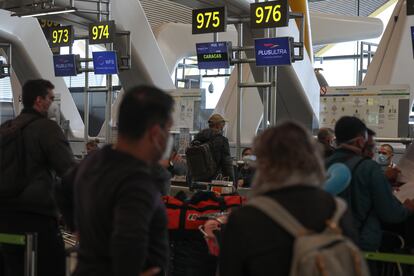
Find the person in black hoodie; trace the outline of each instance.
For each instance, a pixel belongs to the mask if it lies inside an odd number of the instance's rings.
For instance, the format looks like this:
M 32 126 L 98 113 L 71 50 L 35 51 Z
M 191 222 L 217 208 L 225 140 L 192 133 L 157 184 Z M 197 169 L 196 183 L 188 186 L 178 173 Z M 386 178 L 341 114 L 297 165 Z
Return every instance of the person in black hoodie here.
M 167 145 L 172 138 L 169 133 L 172 123 L 173 98 L 157 88 L 145 86 L 138 86 L 126 93 L 120 105 L 117 144 L 108 145 L 88 157 L 64 179 L 61 199 L 60 204 L 66 220 L 79 234 L 79 243 L 78 262 L 74 275 L 79 276 L 88 275 L 113 276 L 164 275 L 168 260 L 167 220 L 165 206 L 161 199 L 162 181 L 153 168 L 168 150 Z M 72 202 L 74 202 L 74 215 L 73 210 Z
M 208 121 L 209 128 L 203 129 L 195 136 L 194 141 L 198 141 L 203 144 L 204 143 L 210 143 L 211 147 L 212 155 L 217 168 L 216 176 L 220 174 L 224 177 L 228 177 L 230 180 L 234 180 L 234 172 L 228 139 L 223 135 L 223 130 L 225 126 L 226 120 L 219 114 L 213 114 Z
M 14 121 L 22 120 L 31 122 L 22 130 L 23 142 L 22 148 L 24 153 L 24 169 L 19 169 L 24 176 L 25 186 L 22 192 L 16 196 L 10 197 L 2 197 L 0 201 L 0 232 L 14 234 L 37 233 L 37 275 L 65 276 L 65 254 L 63 240 L 58 227 L 58 212 L 53 192 L 58 182 L 55 176 L 63 176 L 74 164 L 73 154 L 62 130 L 56 122 L 48 119 L 48 111 L 54 100 L 54 86 L 49 80 L 37 79 L 27 81 L 22 88 L 22 100 L 24 108 Z M 6 271 L 0 271 L 0 275 L 13 276 L 23 275 L 24 263 L 24 248 L 19 246 L 2 245 L 2 250 L 5 260 Z M 1 180 L 7 181 L 3 176 Z
M 254 152 L 257 158 L 255 180 L 253 184 L 253 197 L 264 195 L 278 202 L 305 227 L 310 230 L 320 232 L 326 228 L 327 222 L 333 215 L 335 211 L 335 202 L 332 196 L 320 188 L 325 179 L 325 173 L 321 153 L 310 133 L 299 124 L 292 122 L 286 122 L 268 129 L 255 139 L 254 146 Z M 257 209 L 251 206 L 245 206 L 232 212 L 225 227 L 219 262 L 220 276 L 248 276 L 289 275 L 293 253 L 294 237 L 269 217 Z M 351 214 L 347 211 L 340 221 L 340 225 L 344 234 L 356 240 L 356 234 L 353 228 Z

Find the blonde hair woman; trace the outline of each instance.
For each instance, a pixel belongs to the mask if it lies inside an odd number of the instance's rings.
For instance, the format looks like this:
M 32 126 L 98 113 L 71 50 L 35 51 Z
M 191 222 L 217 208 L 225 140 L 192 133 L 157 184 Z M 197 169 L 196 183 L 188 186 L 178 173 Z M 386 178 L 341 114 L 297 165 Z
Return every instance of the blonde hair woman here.
M 331 218 L 335 210 L 335 202 L 332 196 L 320 189 L 325 179 L 325 172 L 322 160 L 322 154 L 309 132 L 298 123 L 287 121 L 265 131 L 254 140 L 254 152 L 257 158 L 256 165 L 256 178 L 253 185 L 253 196 L 264 195 L 276 201 L 291 213 L 305 228 L 321 232 L 326 226 L 326 221 Z M 231 214 L 224 233 L 220 259 L 220 276 L 235 275 L 241 276 L 248 275 L 260 276 L 277 275 L 289 275 L 290 266 L 292 258 L 292 248 L 294 239 L 280 226 L 260 211 L 250 206 L 245 206 Z M 343 217 L 340 224 L 345 234 L 354 238 L 351 218 L 348 211 Z

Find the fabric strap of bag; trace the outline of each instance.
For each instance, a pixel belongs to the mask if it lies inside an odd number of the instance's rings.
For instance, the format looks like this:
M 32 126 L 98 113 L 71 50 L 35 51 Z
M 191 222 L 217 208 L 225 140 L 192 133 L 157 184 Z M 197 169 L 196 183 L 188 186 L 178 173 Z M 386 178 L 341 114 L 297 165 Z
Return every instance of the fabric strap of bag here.
M 338 225 L 341 218 L 345 212 L 347 208 L 347 205 L 345 201 L 344 200 L 337 197 L 335 197 L 334 200 L 335 200 L 336 208 L 335 212 L 331 219 L 330 218 L 330 222 L 334 223 Z
M 297 219 L 292 216 L 284 207 L 274 200 L 266 196 L 259 196 L 255 197 L 248 201 L 247 205 L 254 207 L 258 209 L 264 213 L 274 221 L 281 226 L 294 237 L 302 236 L 307 234 L 310 231 L 300 224 Z
M 296 237 L 305 235 L 311 231 L 307 229 L 295 218 L 281 205 L 276 201 L 268 197 L 264 196 L 260 196 L 254 198 L 249 201 L 247 205 L 252 206 L 258 209 L 264 213 L 274 221 L 281 226 L 293 236 Z M 341 218 L 345 211 L 347 207 L 346 202 L 339 198 L 335 198 L 335 203 L 336 207 L 334 215 L 331 217 L 330 222 L 338 225 Z

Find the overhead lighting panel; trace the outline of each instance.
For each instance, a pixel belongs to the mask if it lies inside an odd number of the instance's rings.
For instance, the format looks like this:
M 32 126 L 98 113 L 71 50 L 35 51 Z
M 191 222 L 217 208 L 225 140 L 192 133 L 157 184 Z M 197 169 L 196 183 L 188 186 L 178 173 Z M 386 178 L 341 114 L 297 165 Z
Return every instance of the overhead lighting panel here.
M 72 7 L 55 7 L 51 8 L 39 9 L 29 11 L 21 12 L 15 12 L 10 16 L 29 17 L 39 17 L 49 15 L 59 14 L 76 12 L 77 10 L 76 8 Z

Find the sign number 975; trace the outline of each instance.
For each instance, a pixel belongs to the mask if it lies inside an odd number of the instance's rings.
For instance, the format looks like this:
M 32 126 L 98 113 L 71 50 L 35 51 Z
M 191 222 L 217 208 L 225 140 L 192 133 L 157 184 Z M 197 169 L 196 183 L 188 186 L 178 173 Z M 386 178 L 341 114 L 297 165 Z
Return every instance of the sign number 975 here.
M 268 6 L 260 7 L 262 6 L 257 7 L 255 12 L 256 18 L 255 22 L 259 24 L 264 22 L 267 23 L 271 22 L 271 20 L 274 22 L 279 22 L 281 19 L 281 10 L 280 12 L 281 5 L 275 5 L 273 6 Z
M 192 33 L 195 34 L 215 32 L 224 32 L 226 29 L 226 11 L 225 7 L 213 7 L 215 8 L 197 9 L 192 11 Z
M 218 11 L 213 11 L 215 12 L 211 12 L 199 13 L 197 15 L 197 29 L 201 29 L 206 28 L 207 30 L 210 26 L 210 23 L 212 27 L 216 28 L 220 26 L 220 22 L 219 13 Z

